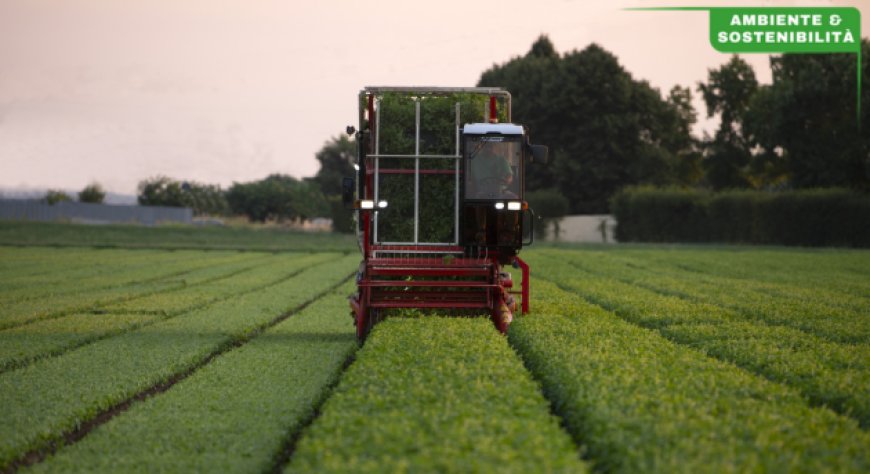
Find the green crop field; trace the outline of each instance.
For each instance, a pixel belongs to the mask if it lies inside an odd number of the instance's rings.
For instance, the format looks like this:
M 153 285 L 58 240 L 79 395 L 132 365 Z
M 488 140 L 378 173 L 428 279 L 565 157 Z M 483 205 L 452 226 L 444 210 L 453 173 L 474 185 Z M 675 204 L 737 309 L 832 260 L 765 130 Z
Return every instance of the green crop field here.
M 532 268 L 532 314 L 516 317 L 507 336 L 499 334 L 488 319 L 394 314 L 375 327 L 365 345 L 358 345 L 347 302 L 360 258 L 350 238 L 246 229 L 149 229 L 0 224 L 0 472 L 661 472 L 870 472 L 870 251 L 694 246 L 542 246 L 522 252 Z

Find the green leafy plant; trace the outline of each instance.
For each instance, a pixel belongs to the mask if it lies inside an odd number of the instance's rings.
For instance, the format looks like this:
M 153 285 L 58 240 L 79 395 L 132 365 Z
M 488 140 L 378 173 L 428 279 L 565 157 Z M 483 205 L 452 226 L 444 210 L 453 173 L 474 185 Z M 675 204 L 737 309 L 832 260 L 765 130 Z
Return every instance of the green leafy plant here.
M 129 410 L 69 448 L 63 450 L 37 467 L 40 472 L 98 471 L 153 472 L 156 468 L 179 472 L 263 472 L 273 469 L 285 445 L 302 428 L 337 380 L 343 365 L 358 348 L 354 330 L 348 323 L 346 295 L 352 285 L 346 284 L 237 349 L 226 353 L 163 395 L 133 405 Z
M 630 323 L 578 297 L 573 286 L 568 292 L 551 283 L 537 280 L 535 314 L 515 320 L 509 333 L 510 341 L 534 376 L 542 382 L 545 394 L 578 443 L 586 446 L 586 455 L 600 472 L 743 472 L 777 470 L 813 472 L 819 470 L 860 472 L 870 467 L 870 458 L 866 450 L 870 437 L 854 421 L 826 409 L 809 407 L 799 392 L 710 357 L 700 350 L 671 342 L 655 332 Z
M 322 414 L 301 439 L 286 472 L 389 472 L 403 470 L 415 472 L 503 472 L 584 472 L 586 467 L 578 460 L 575 448 L 552 416 L 535 383 L 524 369 L 520 361 L 487 319 L 423 317 L 410 319 L 390 318 L 376 326 L 354 363 L 342 378 L 333 395 L 323 406 Z
M 145 390 L 193 368 L 257 330 L 269 324 L 286 311 L 312 300 L 350 274 L 349 268 L 354 268 L 359 257 L 353 256 L 310 267 L 301 273 L 290 267 L 281 274 L 272 273 L 261 282 L 259 289 L 242 294 L 237 297 L 114 337 L 98 341 L 59 357 L 40 360 L 22 369 L 3 374 L 0 380 L 0 399 L 4 400 L 4 408 L 0 413 L 0 466 L 5 466 L 14 459 L 33 449 L 44 447 L 59 440 L 64 432 L 80 425 L 101 411 L 113 406 Z

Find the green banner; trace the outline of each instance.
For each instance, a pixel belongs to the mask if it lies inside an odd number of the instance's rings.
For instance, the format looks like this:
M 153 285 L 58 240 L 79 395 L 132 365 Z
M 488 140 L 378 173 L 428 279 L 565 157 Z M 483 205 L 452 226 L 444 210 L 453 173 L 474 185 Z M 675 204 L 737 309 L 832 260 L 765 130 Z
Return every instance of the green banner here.
M 854 8 L 825 7 L 811 8 L 784 8 L 742 7 L 740 8 L 710 8 L 709 22 L 710 28 L 710 42 L 716 50 L 726 53 L 860 53 L 861 35 L 860 12 Z

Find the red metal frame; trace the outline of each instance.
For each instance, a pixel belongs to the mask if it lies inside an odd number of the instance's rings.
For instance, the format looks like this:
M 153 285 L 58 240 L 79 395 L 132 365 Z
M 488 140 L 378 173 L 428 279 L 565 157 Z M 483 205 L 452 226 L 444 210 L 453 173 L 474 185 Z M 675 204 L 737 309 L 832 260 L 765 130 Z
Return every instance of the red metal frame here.
M 466 256 L 464 247 L 456 245 L 389 245 L 372 243 L 373 210 L 359 210 L 359 217 L 362 221 L 362 249 L 364 258 L 357 279 L 358 292 L 350 297 L 350 303 L 357 328 L 358 339 L 363 339 L 371 328 L 380 318 L 380 310 L 395 308 L 448 309 L 488 312 L 500 332 L 506 332 L 517 307 L 513 294 L 520 294 L 522 313 L 529 311 L 529 266 L 520 258 L 514 256 L 509 260 L 522 270 L 521 291 L 514 291 L 512 279 L 502 277 L 499 251 L 490 248 L 486 257 L 475 258 Z M 374 166 L 371 160 L 366 160 L 364 166 L 364 195 L 360 199 L 373 200 Z M 375 95 L 369 94 L 366 105 L 369 136 L 375 136 L 376 119 L 374 103 Z M 422 169 L 418 173 L 428 175 L 453 175 L 455 170 Z M 386 168 L 378 171 L 385 174 L 413 174 L 416 170 Z M 490 96 L 490 120 L 497 120 L 496 97 Z M 374 153 L 373 145 L 370 141 L 368 154 Z M 378 254 L 391 254 L 387 258 Z
M 502 332 L 506 332 L 517 307 L 512 294 L 520 294 L 522 313 L 528 313 L 529 304 L 529 267 L 519 256 L 513 259 L 522 271 L 521 291 L 511 291 L 513 280 L 501 277 L 498 253 L 486 259 L 459 257 L 398 257 L 381 258 L 371 257 L 364 260 L 358 280 L 358 292 L 350 299 L 357 325 L 358 337 L 363 338 L 371 326 L 374 310 L 397 308 L 476 310 L 488 311 L 497 328 Z M 421 248 L 416 246 L 370 245 L 370 251 L 405 251 Z M 457 246 L 446 246 L 438 249 L 444 251 L 455 251 L 463 249 Z
M 520 257 L 516 256 L 515 255 L 514 260 L 520 268 L 522 272 L 521 294 L 522 310 L 522 314 L 527 314 L 529 311 L 529 293 L 530 273 L 530 269 L 527 263 L 523 261 Z

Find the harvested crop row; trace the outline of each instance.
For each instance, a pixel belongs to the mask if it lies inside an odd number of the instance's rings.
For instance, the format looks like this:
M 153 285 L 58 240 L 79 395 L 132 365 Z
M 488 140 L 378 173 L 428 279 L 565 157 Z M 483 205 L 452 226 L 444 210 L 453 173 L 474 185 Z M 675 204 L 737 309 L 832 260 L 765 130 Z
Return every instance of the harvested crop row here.
M 286 471 L 299 472 L 579 472 L 586 471 L 569 437 L 558 426 L 538 388 L 503 338 L 486 319 L 425 317 L 418 319 L 388 319 L 376 326 L 354 363 L 343 376 L 332 397 L 324 404 L 321 415 L 301 439 Z
M 280 278 L 286 278 L 292 270 L 301 271 L 307 267 L 338 258 L 336 254 L 316 254 L 269 256 L 269 261 L 252 269 L 249 263 L 210 267 L 187 274 L 174 289 L 159 293 L 129 300 L 129 304 L 150 308 L 151 312 L 119 313 L 104 314 L 113 307 L 100 308 L 101 314 L 75 314 L 47 320 L 38 320 L 32 323 L 0 331 L 0 371 L 19 366 L 44 355 L 55 355 L 98 339 L 130 330 L 209 305 L 261 287 L 266 282 L 272 282 L 276 275 Z
M 534 376 L 543 383 L 544 392 L 578 443 L 586 446 L 586 454 L 598 472 L 866 472 L 870 467 L 870 437 L 853 421 L 825 409 L 809 407 L 797 391 L 769 381 L 665 339 L 654 332 L 632 325 L 568 292 L 559 290 L 554 284 L 536 280 L 534 314 L 514 321 L 508 338 Z
M 649 328 L 656 329 L 672 340 L 698 348 L 713 356 L 751 370 L 772 380 L 788 384 L 800 390 L 815 404 L 826 405 L 840 413 L 856 418 L 864 426 L 870 425 L 870 400 L 865 395 L 870 392 L 870 347 L 862 345 L 855 346 L 832 343 L 797 330 L 779 326 L 772 326 L 746 321 L 744 317 L 716 306 L 685 301 L 675 297 L 666 296 L 617 281 L 583 274 L 567 265 L 554 264 L 548 270 L 548 276 L 568 289 L 634 323 Z
M 557 255 L 560 262 L 570 261 L 572 265 L 590 273 L 620 280 L 625 283 L 641 286 L 663 294 L 676 296 L 693 301 L 712 304 L 735 310 L 750 320 L 760 320 L 766 323 L 791 327 L 819 336 L 834 342 L 853 343 L 870 343 L 870 321 L 863 316 L 870 313 L 870 300 L 840 295 L 826 295 L 820 290 L 814 293 L 807 289 L 721 278 L 664 270 L 660 267 L 645 267 L 637 264 L 636 260 L 588 252 L 582 255 Z M 557 259 L 556 255 L 549 254 L 546 259 Z M 845 299 L 852 300 L 844 305 Z
M 76 312 L 87 312 L 97 310 L 102 306 L 119 301 L 123 301 L 153 294 L 181 289 L 189 285 L 195 285 L 231 276 L 235 273 L 252 267 L 268 258 L 258 254 L 240 262 L 224 262 L 220 259 L 210 265 L 207 259 L 203 258 L 195 264 L 183 261 L 162 266 L 160 278 L 100 289 L 53 295 L 49 294 L 37 299 L 31 299 L 3 305 L 0 309 L 0 329 L 17 326 L 48 317 L 55 317 Z
M 95 415 L 153 386 L 194 368 L 252 332 L 268 324 L 285 311 L 311 300 L 347 276 L 347 269 L 354 267 L 359 258 L 354 256 L 343 258 L 310 268 L 292 278 L 282 278 L 271 285 L 226 301 L 118 336 L 102 340 L 55 358 L 42 359 L 27 367 L 0 375 L 0 399 L 4 401 L 0 415 L 0 468 L 29 451 L 45 447 Z M 284 274 L 293 274 L 295 269 Z
M 35 467 L 35 472 L 265 472 L 273 467 L 287 440 L 309 420 L 331 386 L 336 382 L 344 364 L 357 348 L 355 333 L 347 315 L 347 298 L 352 286 L 346 283 L 339 289 L 253 339 L 241 347 L 226 353 L 164 393 L 133 405 L 130 409 Z

